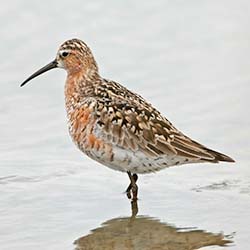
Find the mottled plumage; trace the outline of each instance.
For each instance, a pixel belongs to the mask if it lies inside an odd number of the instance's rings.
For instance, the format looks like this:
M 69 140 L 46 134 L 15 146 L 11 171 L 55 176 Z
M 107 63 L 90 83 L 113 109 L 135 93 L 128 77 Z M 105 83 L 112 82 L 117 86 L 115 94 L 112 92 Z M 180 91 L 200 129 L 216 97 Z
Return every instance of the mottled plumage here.
M 104 79 L 99 74 L 97 65 L 91 51 L 85 43 L 77 39 L 73 39 L 65 42 L 60 47 L 55 60 L 51 63 L 35 73 L 25 81 L 22 85 L 38 75 L 52 68 L 59 67 L 66 69 L 67 73 L 67 78 L 65 86 L 65 99 L 70 133 L 78 148 L 93 159 L 113 169 L 128 172 L 131 180 L 131 185 L 129 190 L 136 186 L 137 173 L 145 173 L 154 172 L 167 167 L 188 163 L 209 162 L 217 162 L 222 161 L 233 162 L 233 159 L 225 155 L 212 150 L 194 141 L 176 129 L 163 115 L 144 99 L 116 82 Z

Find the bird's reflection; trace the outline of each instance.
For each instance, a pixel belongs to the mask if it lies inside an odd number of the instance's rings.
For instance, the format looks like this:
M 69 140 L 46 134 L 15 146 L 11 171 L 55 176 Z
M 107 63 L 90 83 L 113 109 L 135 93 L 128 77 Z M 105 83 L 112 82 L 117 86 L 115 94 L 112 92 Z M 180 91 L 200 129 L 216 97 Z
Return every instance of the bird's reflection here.
M 231 238 L 222 234 L 216 234 L 199 230 L 194 230 L 194 228 L 178 228 L 172 225 L 160 222 L 159 220 L 146 216 L 136 216 L 138 211 L 137 202 L 132 202 L 131 205 L 132 215 L 129 217 L 117 218 L 109 220 L 103 223 L 101 227 L 92 230 L 90 234 L 79 238 L 74 243 L 76 246 L 75 250 L 152 250 L 187 250 L 198 249 L 207 246 L 226 246 L 233 242 Z

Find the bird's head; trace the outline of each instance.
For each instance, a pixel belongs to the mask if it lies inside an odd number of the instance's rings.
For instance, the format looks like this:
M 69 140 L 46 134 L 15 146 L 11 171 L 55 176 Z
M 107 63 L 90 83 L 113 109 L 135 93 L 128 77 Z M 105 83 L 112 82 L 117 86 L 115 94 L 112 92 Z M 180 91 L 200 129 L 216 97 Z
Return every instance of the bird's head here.
M 27 82 L 40 75 L 54 68 L 62 68 L 66 70 L 69 75 L 80 74 L 84 75 L 91 71 L 97 72 L 98 70 L 97 65 L 91 51 L 87 45 L 82 41 L 78 39 L 72 39 L 66 41 L 60 46 L 55 59 L 51 62 L 37 71 L 24 81 L 21 86 L 25 85 Z

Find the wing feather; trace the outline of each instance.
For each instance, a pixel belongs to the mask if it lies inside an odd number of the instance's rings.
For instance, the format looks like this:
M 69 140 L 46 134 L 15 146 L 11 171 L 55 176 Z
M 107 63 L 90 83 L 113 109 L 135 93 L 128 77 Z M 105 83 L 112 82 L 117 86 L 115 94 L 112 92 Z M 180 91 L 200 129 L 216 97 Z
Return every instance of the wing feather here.
M 119 147 L 133 151 L 133 152 L 140 151 L 151 157 L 157 157 L 162 155 L 179 156 L 188 158 L 194 161 L 212 161 L 216 162 L 222 158 L 218 159 L 218 152 L 213 151 L 194 141 L 180 132 L 150 104 L 141 97 L 133 93 L 122 86 L 114 82 L 106 81 L 105 84 L 109 85 L 108 97 L 106 91 L 104 99 L 101 90 L 98 96 L 99 98 L 97 107 L 96 108 L 97 120 L 98 120 L 96 129 L 99 137 L 108 143 L 114 143 Z M 223 155 L 225 162 L 226 156 Z

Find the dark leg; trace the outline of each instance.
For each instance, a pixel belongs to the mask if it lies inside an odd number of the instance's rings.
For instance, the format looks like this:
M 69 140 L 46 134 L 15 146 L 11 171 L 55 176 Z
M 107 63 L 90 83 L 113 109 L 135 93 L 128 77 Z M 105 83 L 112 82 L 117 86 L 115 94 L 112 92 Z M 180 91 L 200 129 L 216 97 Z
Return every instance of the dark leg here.
M 137 188 L 136 182 L 138 178 L 137 174 L 133 174 L 132 176 L 131 172 L 127 171 L 129 172 L 127 172 L 130 179 L 130 183 L 127 189 L 126 190 L 127 196 L 130 200 L 131 198 L 131 189 L 132 191 L 132 200 L 135 200 L 133 201 L 137 200 L 138 186 Z
M 132 200 L 131 203 L 131 208 L 132 212 L 131 219 L 135 218 L 138 212 L 138 209 L 137 200 Z
M 127 172 L 129 177 L 130 178 L 130 183 L 127 189 L 126 190 L 127 195 L 130 200 L 131 196 L 131 193 L 130 192 L 132 188 L 132 182 L 135 182 L 135 184 L 138 178 L 139 177 L 135 174 L 131 175 L 131 174 L 129 171 Z M 132 181 L 131 179 L 132 177 L 133 179 Z
M 130 183 L 127 189 L 126 188 L 126 193 L 129 193 L 131 191 L 132 187 L 132 183 Z M 135 184 L 138 178 L 137 174 L 133 174 L 133 177 Z M 131 182 L 131 177 L 130 178 L 131 174 L 130 171 L 128 174 Z

